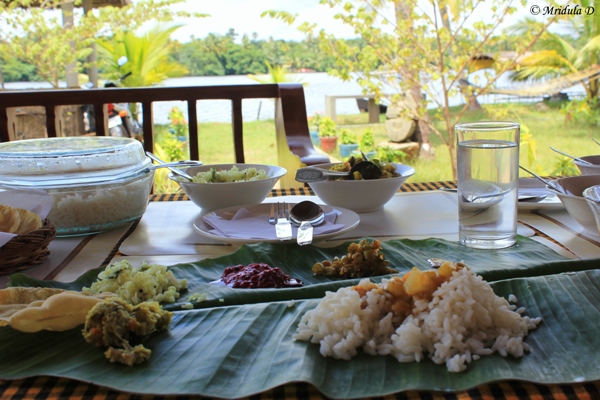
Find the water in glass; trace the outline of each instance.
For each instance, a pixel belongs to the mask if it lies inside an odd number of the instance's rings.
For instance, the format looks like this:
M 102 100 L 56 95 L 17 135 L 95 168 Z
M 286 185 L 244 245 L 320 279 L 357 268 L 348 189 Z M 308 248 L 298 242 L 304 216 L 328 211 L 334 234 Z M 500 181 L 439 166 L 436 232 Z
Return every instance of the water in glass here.
M 469 247 L 493 249 L 512 246 L 516 240 L 518 181 L 518 165 L 519 149 L 517 143 L 504 140 L 496 140 L 476 139 L 459 142 L 457 157 L 459 220 L 459 237 L 461 242 Z

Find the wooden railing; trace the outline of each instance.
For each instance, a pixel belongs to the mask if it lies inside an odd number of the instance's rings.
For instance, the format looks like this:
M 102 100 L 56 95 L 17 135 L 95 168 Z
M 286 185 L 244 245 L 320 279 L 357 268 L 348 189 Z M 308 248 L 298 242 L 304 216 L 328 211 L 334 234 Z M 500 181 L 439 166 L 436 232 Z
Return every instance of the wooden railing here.
M 141 103 L 142 107 L 144 148 L 149 151 L 153 151 L 154 141 L 153 102 L 166 101 L 186 101 L 189 124 L 189 137 L 190 159 L 199 160 L 198 126 L 196 104 L 197 100 L 230 100 L 232 107 L 232 129 L 236 163 L 245 163 L 243 137 L 242 99 L 253 99 L 271 98 L 276 100 L 275 120 L 278 160 L 278 164 L 289 171 L 282 183 L 283 187 L 300 186 L 293 178 L 296 169 L 302 164 L 312 165 L 329 161 L 328 157 L 317 152 L 311 142 L 308 127 L 304 92 L 301 84 L 255 84 L 246 85 L 179 87 L 120 88 L 48 90 L 0 92 L 0 141 L 4 142 L 17 138 L 15 124 L 9 124 L 7 109 L 16 107 L 41 106 L 45 108 L 46 120 L 46 136 L 51 137 L 61 136 L 61 120 L 56 111 L 60 106 L 89 104 L 94 107 L 96 118 L 96 135 L 108 135 L 106 111 L 105 105 L 109 103 Z

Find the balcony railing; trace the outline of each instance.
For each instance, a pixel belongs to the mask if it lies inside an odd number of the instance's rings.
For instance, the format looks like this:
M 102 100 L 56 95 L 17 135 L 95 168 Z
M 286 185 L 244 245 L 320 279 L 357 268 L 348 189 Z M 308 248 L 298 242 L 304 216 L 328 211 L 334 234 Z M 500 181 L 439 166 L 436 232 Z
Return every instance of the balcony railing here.
M 16 124 L 9 124 L 7 109 L 19 107 L 38 106 L 44 107 L 46 118 L 45 122 L 46 136 L 51 137 L 61 136 L 64 129 L 57 111 L 61 106 L 89 104 L 93 106 L 96 117 L 96 135 L 108 135 L 106 105 L 110 103 L 140 103 L 142 107 L 142 120 L 144 148 L 148 151 L 153 151 L 154 142 L 153 103 L 164 101 L 186 101 L 189 124 L 189 137 L 190 159 L 199 160 L 198 122 L 196 103 L 200 100 L 230 100 L 232 113 L 232 131 L 236 163 L 245 163 L 243 137 L 242 99 L 276 99 L 275 118 L 278 164 L 291 172 L 281 181 L 284 187 L 298 186 L 294 179 L 294 171 L 302 164 L 311 165 L 330 161 L 327 157 L 317 152 L 310 139 L 307 120 L 304 92 L 301 84 L 255 84 L 247 85 L 176 87 L 119 88 L 109 88 L 82 90 L 78 89 L 54 90 L 14 91 L 0 92 L 0 141 L 4 142 L 17 139 Z

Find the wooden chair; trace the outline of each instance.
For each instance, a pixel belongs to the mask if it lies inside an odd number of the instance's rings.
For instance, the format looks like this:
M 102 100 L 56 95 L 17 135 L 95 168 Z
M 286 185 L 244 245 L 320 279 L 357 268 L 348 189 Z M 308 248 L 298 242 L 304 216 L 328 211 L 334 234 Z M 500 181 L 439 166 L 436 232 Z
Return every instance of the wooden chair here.
M 244 85 L 182 87 L 108 88 L 83 90 L 77 89 L 0 92 L 0 141 L 4 142 L 17 139 L 16 124 L 8 116 L 8 110 L 20 107 L 40 106 L 45 109 L 45 119 L 46 136 L 51 137 L 63 136 L 64 123 L 59 112 L 62 106 L 90 104 L 94 107 L 96 118 L 96 135 L 108 135 L 106 103 L 141 103 L 143 120 L 144 148 L 148 151 L 153 151 L 154 140 L 152 103 L 162 101 L 187 101 L 187 108 L 189 123 L 189 137 L 190 159 L 199 160 L 199 147 L 196 102 L 200 100 L 230 100 L 232 107 L 232 129 L 236 162 L 245 163 L 243 137 L 242 100 L 269 98 L 276 99 L 275 120 L 278 164 L 288 170 L 288 174 L 281 181 L 282 187 L 297 187 L 302 185 L 294 180 L 295 172 L 302 164 L 310 165 L 329 162 L 328 157 L 321 154 L 313 147 L 308 129 L 304 91 L 301 84 L 254 84 Z

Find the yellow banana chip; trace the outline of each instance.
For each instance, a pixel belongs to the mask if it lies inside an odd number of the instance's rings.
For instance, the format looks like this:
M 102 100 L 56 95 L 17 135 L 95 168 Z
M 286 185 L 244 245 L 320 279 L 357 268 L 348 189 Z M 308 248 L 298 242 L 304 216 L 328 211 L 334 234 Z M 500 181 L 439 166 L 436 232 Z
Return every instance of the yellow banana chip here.
M 33 231 L 38 229 L 42 227 L 42 221 L 41 217 L 37 214 L 31 211 L 23 209 L 17 208 L 17 210 L 20 216 L 20 223 L 15 233 L 20 234 L 25 234 Z
M 0 205 L 0 231 L 17 234 L 24 234 L 39 229 L 43 224 L 41 217 L 35 213 L 31 211 L 6 205 Z
M 18 229 L 20 222 L 20 215 L 18 211 L 14 207 L 6 205 L 0 205 L 0 231 L 4 232 L 13 233 Z

